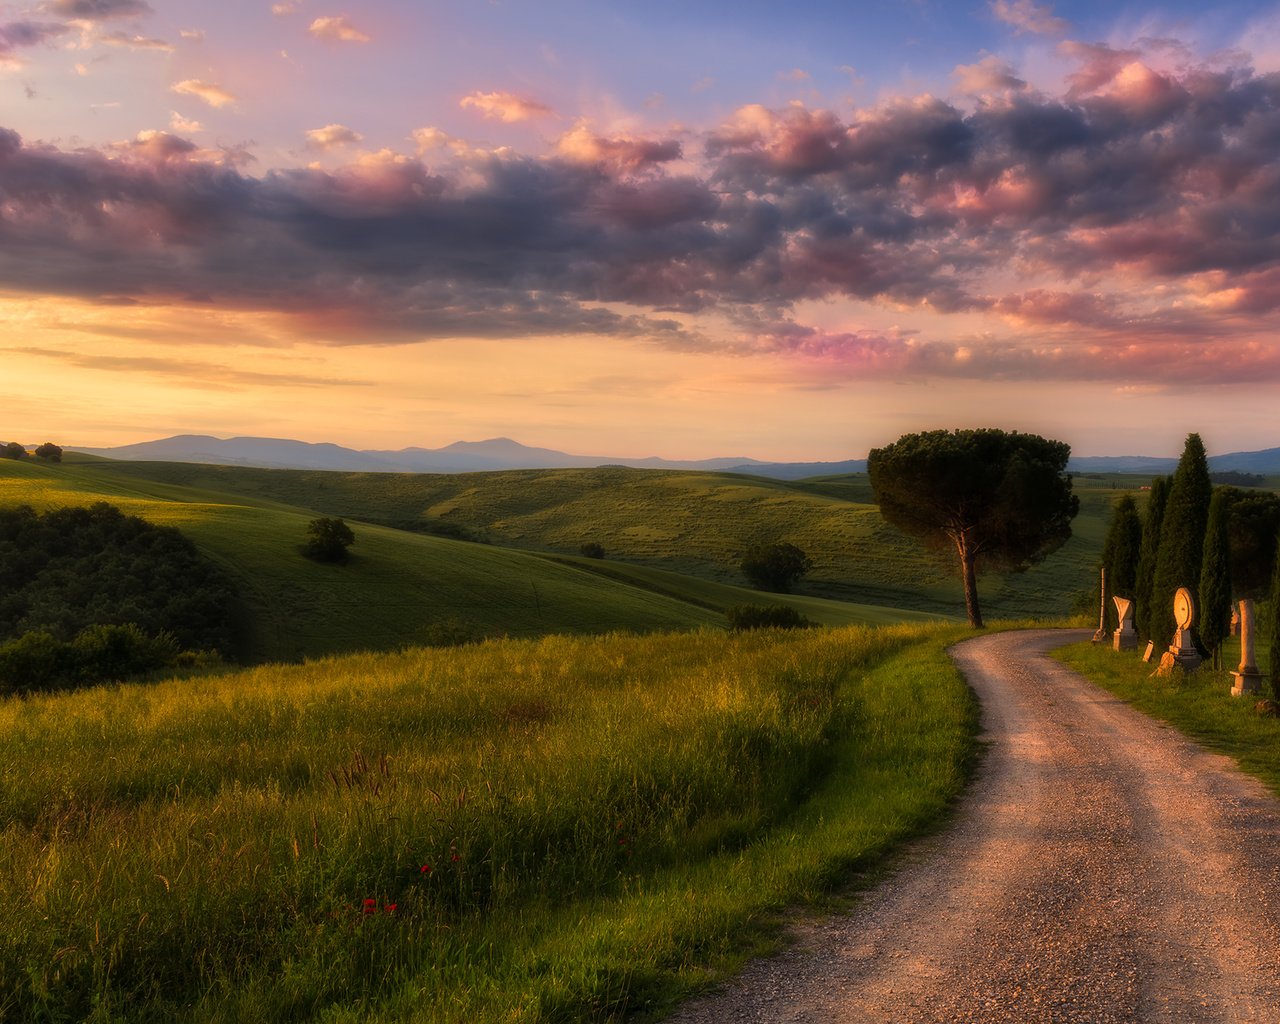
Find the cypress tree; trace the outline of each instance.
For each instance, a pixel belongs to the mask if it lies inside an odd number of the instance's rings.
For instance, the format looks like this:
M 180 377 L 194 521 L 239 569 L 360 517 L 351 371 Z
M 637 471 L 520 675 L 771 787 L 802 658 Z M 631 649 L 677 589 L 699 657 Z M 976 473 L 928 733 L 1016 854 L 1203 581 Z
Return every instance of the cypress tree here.
M 1143 534 L 1143 527 L 1133 496 L 1125 493 L 1114 506 L 1110 525 L 1104 545 L 1103 559 L 1109 596 L 1116 596 L 1134 599 Z M 1118 625 L 1114 604 L 1108 600 L 1107 615 L 1108 629 L 1115 629 Z
M 1173 637 L 1174 626 L 1171 608 L 1175 592 L 1182 586 L 1198 594 L 1205 533 L 1212 492 L 1204 446 L 1198 434 L 1192 433 L 1188 437 L 1170 488 L 1162 525 L 1151 599 L 1151 636 L 1158 647 L 1167 645 Z
M 1151 601 L 1161 529 L 1171 481 L 1171 477 L 1157 477 L 1152 480 L 1145 516 L 1142 526 L 1142 537 L 1135 586 L 1135 628 L 1143 639 L 1153 639 L 1152 618 L 1153 610 Z
M 1214 668 L 1220 668 L 1220 652 L 1222 644 L 1230 632 L 1232 590 L 1230 567 L 1230 545 L 1228 529 L 1230 510 L 1230 492 L 1221 487 L 1213 495 L 1210 505 L 1204 543 L 1198 597 L 1198 632 L 1203 645 L 1212 656 Z

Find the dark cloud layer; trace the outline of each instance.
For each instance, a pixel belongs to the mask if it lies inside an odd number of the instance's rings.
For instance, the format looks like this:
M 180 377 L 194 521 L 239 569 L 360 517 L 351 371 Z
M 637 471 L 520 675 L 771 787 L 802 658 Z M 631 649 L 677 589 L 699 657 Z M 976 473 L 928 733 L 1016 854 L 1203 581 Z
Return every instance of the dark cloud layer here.
M 109 151 L 51 149 L 0 129 L 0 287 L 78 296 L 197 301 L 295 314 L 335 343 L 475 335 L 512 336 L 567 332 L 656 337 L 674 345 L 699 343 L 665 314 L 715 312 L 782 323 L 801 300 L 846 297 L 902 307 L 994 317 L 1018 330 L 1050 329 L 1068 349 L 985 350 L 991 373 L 1094 375 L 1107 365 L 1127 379 L 1152 362 L 1188 366 L 1212 379 L 1236 379 L 1215 351 L 1272 380 L 1280 375 L 1265 317 L 1280 305 L 1280 76 L 1194 66 L 1175 75 L 1153 71 L 1134 52 L 1076 46 L 1065 51 L 1079 63 L 1066 96 L 1034 93 L 1012 74 L 988 75 L 999 88 L 966 110 L 931 96 L 898 100 L 845 119 L 823 110 L 746 108 L 693 149 L 669 140 L 610 140 L 578 131 L 554 157 L 468 156 L 466 166 L 434 168 L 410 157 L 372 157 L 339 171 L 294 168 L 253 177 L 175 137 L 154 133 Z M 960 345 L 878 344 L 856 332 L 843 341 L 761 335 L 759 349 L 848 362 L 868 372 L 964 373 L 985 363 Z M 75 0 L 100 12 L 125 10 L 129 0 Z M 1014 276 L 1054 285 L 1014 285 Z
M 144 0 L 47 0 L 43 9 L 52 14 L 71 19 L 97 21 L 146 15 L 152 13 L 152 7 Z
M 0 26 L 0 58 L 22 48 L 35 46 L 63 35 L 70 31 L 66 24 L 29 21 L 15 21 Z

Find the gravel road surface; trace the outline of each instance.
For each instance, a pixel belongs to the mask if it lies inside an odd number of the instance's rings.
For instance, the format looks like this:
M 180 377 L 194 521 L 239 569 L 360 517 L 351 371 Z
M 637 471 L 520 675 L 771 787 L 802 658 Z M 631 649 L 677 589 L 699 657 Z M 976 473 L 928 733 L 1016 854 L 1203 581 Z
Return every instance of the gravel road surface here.
M 725 988 L 682 1009 L 672 1020 L 680 1024 L 729 1024 L 733 1022 L 1178 1022 L 1280 1022 L 1280 803 L 1226 759 L 1206 752 L 1130 708 L 1044 655 L 1053 647 L 1087 638 L 1084 631 L 1037 631 L 987 635 L 959 644 L 951 653 L 982 701 L 988 754 L 950 829 L 918 846 L 891 878 L 861 899 L 850 914 L 799 925 L 796 945 L 778 956 L 755 962 Z

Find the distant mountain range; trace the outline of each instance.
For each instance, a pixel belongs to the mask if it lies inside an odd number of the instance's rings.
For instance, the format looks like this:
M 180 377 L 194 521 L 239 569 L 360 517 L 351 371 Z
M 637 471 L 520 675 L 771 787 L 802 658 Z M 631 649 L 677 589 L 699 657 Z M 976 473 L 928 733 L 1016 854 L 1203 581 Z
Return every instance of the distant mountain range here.
M 452 473 L 517 469 L 585 468 L 614 465 L 637 468 L 734 472 L 788 480 L 814 476 L 866 472 L 865 458 L 831 462 L 773 463 L 742 457 L 728 457 L 689 461 L 669 460 L 653 457 L 641 459 L 574 455 L 549 449 L 529 447 L 505 437 L 476 442 L 459 442 L 437 449 L 414 447 L 397 450 L 356 450 L 329 443 L 311 443 L 285 439 L 242 437 L 223 439 L 202 435 L 182 435 L 108 449 L 70 446 L 70 450 L 122 460 L 186 462 L 257 467 L 372 472 Z M 1178 460 L 1140 456 L 1072 458 L 1069 469 L 1078 473 L 1108 472 L 1154 474 L 1172 472 Z M 1233 453 L 1209 458 L 1210 469 L 1280 475 L 1280 447 L 1263 451 Z

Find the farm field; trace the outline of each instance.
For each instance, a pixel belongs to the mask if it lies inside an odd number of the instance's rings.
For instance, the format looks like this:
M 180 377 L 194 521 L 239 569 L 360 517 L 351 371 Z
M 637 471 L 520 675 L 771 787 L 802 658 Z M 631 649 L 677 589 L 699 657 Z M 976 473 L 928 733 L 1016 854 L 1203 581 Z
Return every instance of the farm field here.
M 158 524 L 178 527 L 241 582 L 251 626 L 248 649 L 251 660 L 289 660 L 344 651 L 395 648 L 459 635 L 463 638 L 681 629 L 724 626 L 724 609 L 735 604 L 790 603 L 812 620 L 831 625 L 917 620 L 935 617 L 803 596 L 779 597 L 699 578 L 580 558 L 549 559 L 531 551 L 460 541 L 365 523 L 356 524 L 357 542 L 345 567 L 318 563 L 299 554 L 307 522 L 325 508 L 299 507 L 259 494 L 243 495 L 116 472 L 114 464 L 96 461 L 50 466 L 4 460 L 0 465 L 0 502 L 45 508 L 104 500 Z
M 466 648 L 352 656 L 227 674 L 0 702 L 0 898 L 15 911 L 0 936 L 0 1021 L 600 1021 L 628 1011 L 654 1012 L 708 983 L 746 954 L 777 942 L 777 913 L 875 869 L 900 842 L 935 823 L 964 783 L 975 745 L 976 716 L 969 692 L 942 650 L 967 630 L 939 625 L 730 635 L 720 631 L 490 642 Z
M 245 501 L 301 507 L 321 513 L 421 530 L 446 528 L 482 534 L 497 545 L 558 554 L 576 554 L 584 542 L 601 543 L 611 559 L 727 584 L 744 583 L 737 564 L 744 549 L 755 542 L 792 542 L 807 552 L 814 566 L 798 588 L 801 595 L 952 616 L 963 614 L 963 599 L 950 552 L 929 553 L 880 519 L 865 476 L 830 477 L 792 483 L 731 474 L 622 469 L 539 470 L 443 475 L 337 473 L 160 463 L 97 462 L 87 466 L 104 485 L 149 486 L 154 482 L 236 495 Z M 1111 503 L 1126 487 L 1136 489 L 1145 477 L 1077 479 L 1081 507 L 1070 541 L 1042 564 L 1023 574 L 987 575 L 979 582 L 985 613 L 993 617 L 1063 616 L 1092 589 Z

